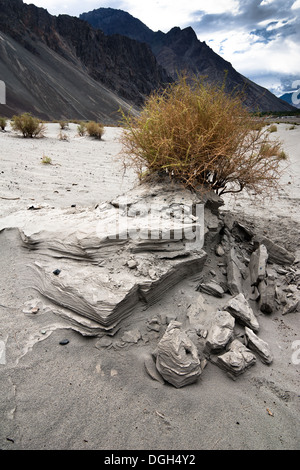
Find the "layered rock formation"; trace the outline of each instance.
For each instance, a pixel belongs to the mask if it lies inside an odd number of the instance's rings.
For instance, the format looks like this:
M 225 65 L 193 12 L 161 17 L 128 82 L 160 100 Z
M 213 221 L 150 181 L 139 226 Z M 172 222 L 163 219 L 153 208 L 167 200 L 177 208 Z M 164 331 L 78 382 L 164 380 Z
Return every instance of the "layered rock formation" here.
M 255 365 L 257 356 L 267 366 L 272 365 L 273 355 L 266 338 L 261 338 L 258 315 L 271 315 L 275 311 L 284 315 L 297 312 L 300 304 L 299 284 L 300 274 L 293 254 L 264 238 L 264 244 L 257 245 L 258 236 L 218 210 L 222 202 L 215 194 L 192 193 L 173 183 L 164 183 L 151 186 L 139 186 L 129 193 L 91 209 L 41 209 L 33 212 L 26 210 L 1 219 L 0 231 L 18 227 L 27 262 L 26 271 L 22 274 L 28 286 L 36 291 L 38 297 L 29 305 L 24 305 L 25 315 L 38 315 L 48 311 L 64 320 L 69 327 L 85 336 L 99 336 L 98 348 L 120 348 L 133 347 L 146 348 L 139 356 L 144 359 L 145 369 L 150 377 L 162 384 L 167 382 L 178 388 L 191 384 L 203 378 L 205 365 L 210 363 L 219 367 L 235 379 Z M 170 308 L 157 307 L 157 316 L 150 318 L 146 307 L 159 305 L 163 298 L 168 306 L 170 292 L 185 278 L 193 279 L 194 289 L 186 306 L 173 302 Z M 133 315 L 139 305 L 144 313 L 138 320 Z M 266 311 L 265 298 L 274 305 L 272 312 Z M 239 287 L 239 293 L 232 292 L 232 284 Z M 278 262 L 269 263 L 271 253 Z M 237 268 L 232 270 L 232 260 Z

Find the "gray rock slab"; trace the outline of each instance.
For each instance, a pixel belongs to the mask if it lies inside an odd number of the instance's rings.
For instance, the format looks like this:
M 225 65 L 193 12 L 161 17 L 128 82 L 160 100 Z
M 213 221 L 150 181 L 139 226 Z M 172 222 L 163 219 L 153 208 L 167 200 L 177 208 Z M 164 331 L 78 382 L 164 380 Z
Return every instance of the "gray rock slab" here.
M 247 342 L 247 346 L 252 350 L 257 353 L 263 363 L 267 364 L 271 364 L 273 361 L 273 356 L 271 351 L 269 345 L 255 334 L 250 328 L 246 327 L 245 328 L 246 338 Z
M 256 332 L 259 330 L 259 324 L 257 319 L 253 311 L 244 295 L 241 293 L 230 299 L 228 303 L 224 309 L 229 311 L 241 324 L 249 327 Z
M 227 311 L 217 311 L 213 318 L 212 323 L 207 336 L 206 341 L 206 345 L 209 351 L 216 353 L 225 348 L 225 347 L 232 338 L 234 329 L 235 321 L 234 317 Z
M 243 289 L 242 286 L 242 274 L 239 260 L 238 259 L 234 247 L 232 247 L 229 252 L 227 256 L 227 282 L 229 291 L 233 295 L 241 293 Z
M 204 293 L 214 296 L 222 298 L 224 294 L 224 289 L 217 283 L 213 281 L 210 282 L 206 283 L 201 283 L 197 286 L 197 290 Z
M 219 367 L 226 371 L 231 375 L 235 377 L 239 376 L 256 363 L 256 358 L 254 354 L 244 345 L 240 341 L 236 339 L 231 343 L 229 348 L 227 352 L 222 355 L 218 356 L 216 363 Z
M 268 256 L 268 252 L 266 246 L 261 243 L 258 248 L 251 254 L 249 266 L 251 285 L 256 285 L 266 277 L 266 271 Z

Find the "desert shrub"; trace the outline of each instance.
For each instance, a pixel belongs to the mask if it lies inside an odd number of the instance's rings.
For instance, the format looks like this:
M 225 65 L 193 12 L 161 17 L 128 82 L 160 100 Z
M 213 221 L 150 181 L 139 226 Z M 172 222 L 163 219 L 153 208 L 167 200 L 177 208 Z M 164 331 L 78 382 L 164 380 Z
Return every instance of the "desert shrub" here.
M 29 137 L 31 138 L 36 137 L 40 137 L 44 136 L 45 128 L 44 124 L 37 118 L 33 117 L 30 113 L 26 113 L 17 116 L 13 116 L 12 121 L 12 126 L 13 130 L 17 132 L 21 132 L 25 138 Z
M 97 123 L 93 121 L 89 121 L 86 125 L 86 130 L 90 137 L 93 137 L 101 140 L 102 137 L 104 133 L 104 128 L 102 124 Z
M 278 129 L 276 125 L 274 124 L 272 124 L 268 129 L 268 130 L 270 133 L 277 132 Z
M 69 123 L 67 121 L 63 120 L 62 120 L 60 121 L 59 122 L 59 123 L 61 130 L 64 130 L 68 127 Z
M 3 130 L 5 130 L 5 128 L 7 124 L 7 119 L 4 117 L 0 117 L 0 128 Z
M 77 127 L 77 131 L 79 136 L 84 136 L 86 133 L 86 123 L 82 122 L 80 122 Z
M 237 94 L 226 94 L 223 87 L 211 86 L 199 78 L 189 81 L 183 75 L 176 82 L 163 91 L 153 93 L 147 100 L 139 116 L 123 116 L 124 131 L 122 139 L 125 164 L 135 167 L 141 180 L 149 179 L 155 175 L 167 175 L 188 187 L 206 190 L 211 188 L 219 195 L 229 192 L 239 192 L 245 189 L 253 193 L 261 194 L 276 187 L 280 176 L 280 160 L 286 157 L 281 152 L 281 143 L 270 139 L 269 134 L 246 109 L 243 104 L 242 97 Z

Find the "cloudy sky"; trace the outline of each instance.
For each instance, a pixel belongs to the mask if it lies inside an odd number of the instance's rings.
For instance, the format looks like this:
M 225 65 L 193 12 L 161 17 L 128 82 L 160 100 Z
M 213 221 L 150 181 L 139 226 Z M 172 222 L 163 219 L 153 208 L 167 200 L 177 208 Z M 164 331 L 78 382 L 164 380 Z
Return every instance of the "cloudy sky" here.
M 295 82 L 300 80 L 300 0 L 149 0 L 70 0 L 26 0 L 25 3 L 33 3 L 38 6 L 46 8 L 52 15 L 65 14 L 77 16 L 81 13 L 102 7 L 110 7 L 124 10 L 138 18 L 154 31 L 160 30 L 167 33 L 174 26 L 182 27 L 192 26 L 201 41 L 205 41 L 214 51 L 230 62 L 239 72 L 263 86 L 269 89 L 278 96 L 287 91 L 291 91 L 298 87 Z

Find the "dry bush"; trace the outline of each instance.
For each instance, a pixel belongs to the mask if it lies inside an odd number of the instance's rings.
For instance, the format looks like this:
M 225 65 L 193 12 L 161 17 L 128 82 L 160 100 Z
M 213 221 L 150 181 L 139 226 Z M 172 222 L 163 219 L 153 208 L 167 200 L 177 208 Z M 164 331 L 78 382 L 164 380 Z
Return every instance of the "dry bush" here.
M 104 128 L 102 124 L 97 123 L 93 121 L 91 121 L 86 124 L 86 130 L 90 137 L 93 137 L 99 139 L 100 141 L 104 133 Z
M 86 133 L 86 123 L 82 122 L 80 122 L 77 127 L 77 131 L 79 136 L 84 136 Z
M 0 128 L 4 131 L 7 124 L 7 119 L 4 117 L 0 117 Z
M 270 139 L 269 134 L 245 108 L 241 97 L 237 94 L 226 94 L 223 87 L 209 85 L 199 78 L 195 78 L 192 83 L 182 76 L 164 91 L 152 93 L 138 117 L 122 116 L 125 128 L 122 140 L 125 163 L 135 167 L 141 180 L 156 175 L 165 174 L 191 188 L 212 189 L 219 195 L 229 192 L 239 192 L 244 189 L 257 194 L 263 194 L 276 188 L 280 174 L 280 161 L 286 157 L 281 148 L 281 143 Z
M 276 125 L 274 124 L 272 124 L 268 129 L 268 130 L 270 133 L 277 132 L 278 129 Z
M 61 130 L 66 130 L 64 129 L 68 128 L 69 124 L 67 121 L 63 120 L 59 121 L 59 123 Z
M 45 125 L 38 119 L 29 114 L 30 113 L 26 113 L 17 116 L 13 116 L 12 121 L 12 129 L 17 132 L 21 132 L 24 138 L 31 137 L 29 138 L 38 137 L 43 137 L 45 130 Z

